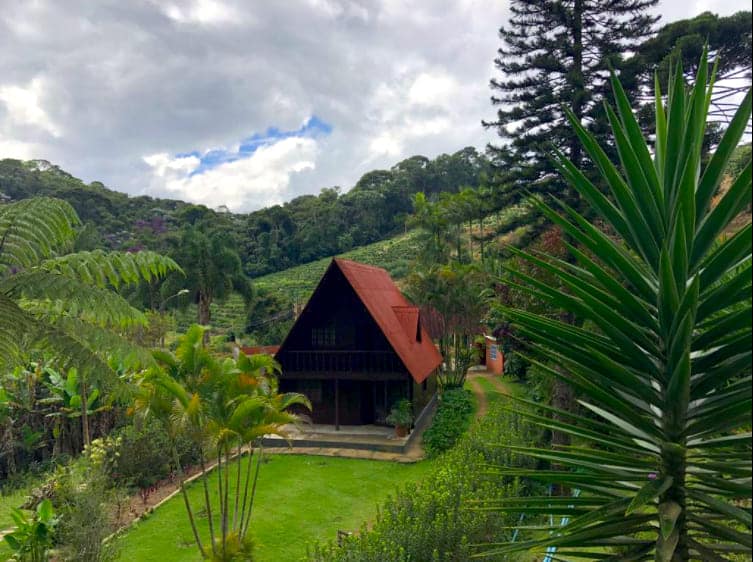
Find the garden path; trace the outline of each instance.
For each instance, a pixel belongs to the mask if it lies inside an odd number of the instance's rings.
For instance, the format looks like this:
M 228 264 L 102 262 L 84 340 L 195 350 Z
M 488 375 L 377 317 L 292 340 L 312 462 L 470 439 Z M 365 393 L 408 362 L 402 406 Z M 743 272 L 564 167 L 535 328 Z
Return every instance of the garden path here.
M 487 413 L 489 405 L 489 399 L 487 391 L 484 387 L 490 385 L 500 394 L 508 396 L 511 394 L 510 390 L 500 376 L 484 370 L 474 370 L 469 371 L 467 375 L 467 381 L 477 401 L 476 419 L 480 419 Z M 482 380 L 487 382 L 482 384 Z

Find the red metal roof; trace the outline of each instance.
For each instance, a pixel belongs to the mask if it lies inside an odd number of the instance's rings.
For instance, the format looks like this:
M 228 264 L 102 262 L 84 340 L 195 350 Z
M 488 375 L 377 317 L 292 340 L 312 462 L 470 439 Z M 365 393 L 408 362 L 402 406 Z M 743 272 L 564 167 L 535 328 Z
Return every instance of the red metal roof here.
M 385 270 L 377 267 L 335 257 L 333 261 L 344 275 L 416 382 L 421 384 L 442 362 L 442 358 L 420 321 L 419 309 L 408 302 Z
M 281 345 L 269 345 L 265 346 L 244 346 L 240 348 L 243 353 L 248 356 L 258 354 L 262 354 L 275 355 L 279 349 Z

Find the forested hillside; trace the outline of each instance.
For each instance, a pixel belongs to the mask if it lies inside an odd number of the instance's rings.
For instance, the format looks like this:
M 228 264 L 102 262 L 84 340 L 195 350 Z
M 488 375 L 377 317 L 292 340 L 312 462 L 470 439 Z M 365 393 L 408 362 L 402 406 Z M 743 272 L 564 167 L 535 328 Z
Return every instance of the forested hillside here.
M 414 156 L 398 163 L 389 170 L 374 170 L 364 174 L 352 188 L 330 187 L 322 189 L 319 195 L 304 195 L 287 202 L 247 214 L 233 214 L 179 201 L 145 196 L 131 197 L 109 189 L 99 182 L 87 184 L 48 162 L 39 160 L 26 162 L 8 159 L 0 160 L 0 200 L 15 200 L 44 195 L 66 200 L 75 208 L 85 226 L 78 243 L 80 248 L 137 249 L 146 247 L 169 254 L 187 225 L 209 224 L 231 234 L 245 273 L 253 277 L 270 273 L 347 251 L 353 248 L 385 239 L 404 230 L 407 217 L 412 211 L 412 196 L 420 191 L 430 196 L 443 192 L 456 192 L 462 187 L 478 187 L 489 170 L 488 160 L 473 147 L 467 147 L 451 155 L 443 154 L 432 160 L 423 156 Z

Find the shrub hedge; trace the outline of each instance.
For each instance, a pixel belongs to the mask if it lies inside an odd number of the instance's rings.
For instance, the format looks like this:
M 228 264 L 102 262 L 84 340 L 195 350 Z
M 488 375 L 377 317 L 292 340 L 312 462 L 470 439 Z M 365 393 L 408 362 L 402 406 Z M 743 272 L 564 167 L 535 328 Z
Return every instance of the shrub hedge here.
M 365 524 L 358 533 L 343 539 L 341 547 L 334 542 L 313 545 L 309 550 L 310 562 L 459 561 L 469 560 L 474 552 L 474 544 L 509 540 L 518 521 L 516 515 L 478 509 L 480 502 L 531 493 L 528 483 L 500 476 L 489 469 L 490 464 L 501 466 L 520 466 L 531 462 L 513 454 L 505 445 L 530 445 L 533 432 L 514 414 L 504 411 L 500 405 L 493 405 L 486 416 L 472 427 L 458 442 L 437 461 L 437 467 L 421 484 L 404 486 L 381 507 L 372 526 Z
M 473 411 L 473 399 L 470 391 L 460 388 L 454 388 L 443 392 L 440 396 L 436 412 L 432 424 L 425 432 L 423 436 L 423 443 L 424 449 L 429 457 L 434 457 L 451 448 L 468 428 Z

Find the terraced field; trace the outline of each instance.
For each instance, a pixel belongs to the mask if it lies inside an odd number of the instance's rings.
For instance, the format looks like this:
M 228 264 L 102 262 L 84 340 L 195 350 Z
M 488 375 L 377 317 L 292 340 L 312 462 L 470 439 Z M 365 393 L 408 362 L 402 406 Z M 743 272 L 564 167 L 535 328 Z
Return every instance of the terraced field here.
M 412 231 L 400 236 L 357 248 L 341 255 L 341 257 L 384 268 L 397 280 L 406 276 L 409 271 L 410 263 L 419 248 L 417 231 Z M 253 279 L 253 284 L 258 288 L 279 293 L 289 303 L 305 303 L 329 264 L 332 258 L 328 257 L 289 269 Z M 232 331 L 238 334 L 242 333 L 246 320 L 246 308 L 240 295 L 233 295 L 223 303 L 212 303 L 211 308 L 212 326 L 217 332 L 226 333 Z M 185 331 L 191 324 L 196 322 L 197 314 L 196 305 L 190 305 L 184 309 L 175 311 L 176 327 L 179 332 Z
M 415 230 L 393 238 L 357 248 L 338 256 L 348 259 L 385 268 L 396 281 L 408 275 L 411 261 L 419 249 L 418 234 Z M 258 287 L 279 292 L 293 301 L 305 302 L 308 298 L 329 264 L 332 258 L 328 257 L 312 262 L 282 271 L 256 278 L 252 281 Z

